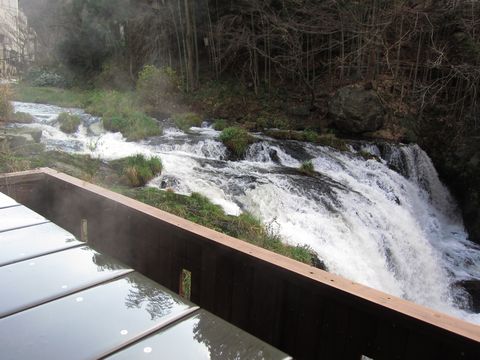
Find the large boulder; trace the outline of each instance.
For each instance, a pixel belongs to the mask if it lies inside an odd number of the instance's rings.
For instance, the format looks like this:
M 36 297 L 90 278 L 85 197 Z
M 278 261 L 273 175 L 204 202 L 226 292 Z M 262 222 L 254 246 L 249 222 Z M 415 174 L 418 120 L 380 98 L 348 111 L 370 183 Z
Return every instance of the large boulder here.
M 335 126 L 339 129 L 349 133 L 355 133 L 357 134 L 376 131 L 383 126 L 385 115 L 385 109 L 383 105 L 375 91 L 353 86 L 348 86 L 339 89 L 329 102 L 329 114 Z

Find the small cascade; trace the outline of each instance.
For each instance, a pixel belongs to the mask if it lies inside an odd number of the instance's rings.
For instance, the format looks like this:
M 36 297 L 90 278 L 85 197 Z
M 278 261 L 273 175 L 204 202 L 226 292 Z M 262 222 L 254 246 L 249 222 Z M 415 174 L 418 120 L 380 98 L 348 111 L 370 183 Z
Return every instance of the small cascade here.
M 192 143 L 186 142 L 182 143 L 160 144 L 156 146 L 157 151 L 161 153 L 183 153 L 189 156 L 195 156 L 201 158 L 220 160 L 225 160 L 227 156 L 225 146 L 221 143 L 212 139 L 207 139 Z

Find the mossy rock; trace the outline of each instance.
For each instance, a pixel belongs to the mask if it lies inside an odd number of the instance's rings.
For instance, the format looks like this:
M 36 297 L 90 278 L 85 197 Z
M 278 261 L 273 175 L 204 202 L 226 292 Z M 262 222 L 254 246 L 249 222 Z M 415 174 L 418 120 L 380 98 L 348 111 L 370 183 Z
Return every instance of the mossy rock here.
M 339 89 L 329 102 L 329 114 L 336 127 L 347 133 L 361 134 L 367 132 L 372 132 L 380 129 L 383 125 L 385 118 L 386 111 L 377 93 L 372 90 L 366 90 L 363 88 L 355 86 L 347 86 Z
M 366 151 L 363 150 L 358 152 L 358 155 L 363 158 L 363 159 L 367 161 L 367 160 L 371 160 L 380 161 L 379 157 L 367 151 Z
M 12 116 L 10 121 L 16 123 L 29 124 L 34 122 L 34 118 L 31 114 L 22 112 L 15 112 Z
M 81 123 L 81 119 L 80 116 L 72 114 L 65 112 L 61 112 L 63 113 L 60 113 L 57 119 L 60 125 L 60 130 L 64 132 L 65 133 L 71 134 L 77 132 L 79 127 Z

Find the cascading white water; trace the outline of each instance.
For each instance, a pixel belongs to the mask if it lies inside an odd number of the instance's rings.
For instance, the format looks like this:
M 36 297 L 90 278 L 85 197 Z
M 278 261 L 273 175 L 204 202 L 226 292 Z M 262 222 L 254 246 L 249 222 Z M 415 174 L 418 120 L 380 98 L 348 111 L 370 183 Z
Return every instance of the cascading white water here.
M 228 214 L 237 215 L 243 211 L 251 212 L 278 231 L 285 241 L 309 245 L 331 271 L 355 281 L 480 324 L 480 315 L 463 310 L 467 301 L 466 293 L 452 285 L 461 280 L 480 279 L 480 248 L 469 242 L 455 204 L 448 191 L 441 183 L 429 157 L 416 145 L 405 146 L 358 144 L 352 152 L 339 152 L 329 148 L 294 142 L 280 142 L 260 137 L 258 142 L 250 146 L 245 161 L 228 161 L 226 148 L 217 139 L 219 133 L 209 128 L 194 128 L 187 134 L 175 129 L 167 129 L 163 136 L 139 142 L 128 142 L 119 134 L 105 133 L 98 124 L 98 120 L 77 109 L 73 111 L 81 115 L 84 123 L 76 134 L 68 135 L 61 132 L 55 123 L 56 115 L 66 109 L 42 105 L 15 103 L 16 110 L 31 113 L 38 121 L 33 126 L 43 130 L 42 141 L 50 148 L 71 152 L 88 154 L 102 159 L 109 160 L 139 153 L 149 156 L 160 156 L 164 165 L 162 176 L 152 181 L 151 186 L 167 186 L 180 193 L 199 192 L 224 208 Z M 318 174 L 312 177 L 302 175 L 296 170 L 303 161 L 311 159 Z M 378 158 L 366 160 L 359 154 L 368 152 Z

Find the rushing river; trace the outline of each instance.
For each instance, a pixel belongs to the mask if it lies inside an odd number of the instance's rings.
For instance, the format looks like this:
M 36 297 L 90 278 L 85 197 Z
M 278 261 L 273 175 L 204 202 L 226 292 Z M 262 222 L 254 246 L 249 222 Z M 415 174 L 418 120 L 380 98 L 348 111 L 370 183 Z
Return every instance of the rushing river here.
M 76 134 L 65 135 L 54 121 L 63 108 L 37 104 L 15 103 L 15 110 L 32 114 L 37 122 L 27 125 L 15 125 L 42 129 L 42 141 L 48 148 L 110 160 L 140 153 L 161 158 L 164 168 L 162 175 L 151 182 L 150 186 L 172 189 L 177 192 L 187 194 L 194 192 L 201 193 L 233 215 L 246 211 L 253 213 L 291 244 L 306 244 L 315 250 L 330 271 L 355 281 L 389 293 L 480 324 L 480 314 L 475 314 L 468 310 L 468 295 L 456 283 L 463 280 L 480 279 L 480 248 L 468 241 L 461 218 L 452 197 L 441 182 L 431 161 L 424 151 L 416 145 L 401 146 L 384 144 L 352 143 L 350 152 L 339 152 L 331 148 L 291 141 L 280 142 L 258 135 L 260 141 L 250 146 L 246 159 L 242 161 L 228 161 L 227 149 L 217 140 L 219 133 L 209 127 L 192 128 L 189 135 L 175 128 L 166 128 L 162 136 L 139 142 L 127 142 L 120 134 L 104 132 L 99 119 L 91 116 L 78 109 L 68 109 L 82 117 L 83 123 Z M 300 175 L 297 170 L 303 161 L 311 159 L 318 175 L 311 177 Z M 359 152 L 375 155 L 378 159 L 365 160 Z

